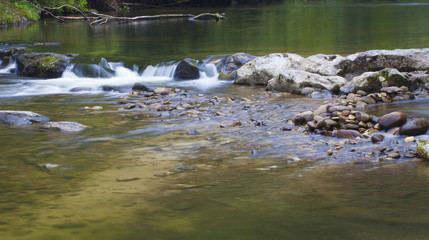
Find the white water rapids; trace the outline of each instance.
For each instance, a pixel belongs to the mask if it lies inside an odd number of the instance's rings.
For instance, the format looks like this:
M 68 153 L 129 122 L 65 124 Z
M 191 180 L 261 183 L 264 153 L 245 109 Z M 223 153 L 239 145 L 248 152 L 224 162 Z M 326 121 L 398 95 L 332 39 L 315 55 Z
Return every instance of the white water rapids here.
M 133 69 L 127 68 L 121 63 L 109 63 L 103 58 L 99 64 L 74 64 L 69 66 L 63 74 L 61 78 L 49 79 L 39 79 L 16 76 L 15 71 L 16 65 L 13 61 L 7 66 L 0 70 L 0 97 L 26 96 L 37 95 L 60 94 L 73 94 L 110 92 L 114 93 L 121 92 L 129 92 L 135 83 L 141 83 L 153 87 L 159 86 L 192 88 L 204 91 L 225 85 L 231 82 L 218 80 L 218 73 L 215 65 L 210 63 L 199 65 L 200 78 L 195 80 L 178 81 L 173 78 L 177 63 L 172 62 L 160 64 L 154 66 L 150 65 L 140 71 L 137 67 Z

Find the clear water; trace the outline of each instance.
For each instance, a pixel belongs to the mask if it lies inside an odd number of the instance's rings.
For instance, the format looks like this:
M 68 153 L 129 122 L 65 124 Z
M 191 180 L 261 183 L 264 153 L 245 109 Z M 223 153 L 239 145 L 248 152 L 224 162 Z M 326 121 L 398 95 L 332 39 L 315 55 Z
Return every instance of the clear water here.
M 0 126 L 0 239 L 300 239 L 426 239 L 428 235 L 428 162 L 417 159 L 356 164 L 356 160 L 370 154 L 375 146 L 368 144 L 349 145 L 339 140 L 294 132 L 283 132 L 278 129 L 298 112 L 318 106 L 321 101 L 295 97 L 268 96 L 259 88 L 236 86 L 217 80 L 216 74 L 206 69 L 204 77 L 196 82 L 172 82 L 171 73 L 175 61 L 188 57 L 203 61 L 212 57 L 237 52 L 261 55 L 273 52 L 293 52 L 306 56 L 319 53 L 335 53 L 346 54 L 371 49 L 426 48 L 429 36 L 429 5 L 423 1 L 337 1 L 317 2 L 296 1 L 268 6 L 204 10 L 227 12 L 228 21 L 221 22 L 191 22 L 184 20 L 165 20 L 124 24 L 113 23 L 93 28 L 83 22 L 59 23 L 48 21 L 30 25 L 0 29 L 0 43 L 31 44 L 37 42 L 57 42 L 61 45 L 34 46 L 30 50 L 79 54 L 76 63 L 98 64 L 105 57 L 116 70 L 116 75 L 109 78 L 79 77 L 70 70 L 62 78 L 49 80 L 16 77 L 5 69 L 0 70 L 0 109 L 29 110 L 43 114 L 55 121 L 75 121 L 91 126 L 89 130 L 76 134 L 60 134 L 41 130 L 35 127 Z M 119 111 L 116 102 L 121 93 L 100 92 L 101 85 L 124 86 L 127 92 L 134 82 L 142 82 L 154 86 L 170 86 L 188 88 L 208 94 L 223 96 L 241 96 L 251 98 L 263 110 L 253 117 L 265 119 L 269 125 L 262 127 L 245 127 L 220 130 L 216 120 L 190 121 L 186 118 L 155 116 L 136 111 Z M 429 118 L 427 101 L 423 99 L 415 102 L 375 106 L 368 110 L 378 114 L 400 109 L 411 116 Z M 388 140 L 393 146 L 403 149 L 414 148 L 413 144 L 393 137 Z M 335 157 L 328 157 L 326 151 L 338 145 L 345 146 Z M 199 13 L 202 9 L 168 9 L 156 11 Z M 73 87 L 90 87 L 93 91 L 70 93 Z M 237 109 L 220 109 L 243 117 L 248 113 Z M 199 129 L 200 135 L 186 135 L 188 129 Z M 102 106 L 103 110 L 84 110 L 85 106 Z M 133 16 L 146 12 L 131 12 Z

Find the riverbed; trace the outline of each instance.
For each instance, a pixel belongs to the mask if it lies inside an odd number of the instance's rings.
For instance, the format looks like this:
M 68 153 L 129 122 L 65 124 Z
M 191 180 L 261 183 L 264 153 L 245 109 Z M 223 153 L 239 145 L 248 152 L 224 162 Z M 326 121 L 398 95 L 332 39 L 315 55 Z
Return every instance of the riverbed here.
M 317 108 L 324 100 L 291 95 L 270 93 L 260 86 L 235 86 L 230 82 L 218 80 L 216 74 L 207 70 L 203 78 L 193 82 L 174 82 L 170 76 L 176 62 L 187 57 L 204 60 L 237 52 L 244 52 L 260 56 L 274 52 L 293 52 L 305 56 L 319 53 L 344 55 L 369 49 L 426 48 L 429 32 L 427 27 L 429 4 L 415 1 L 387 2 L 330 1 L 313 3 L 297 2 L 270 6 L 209 9 L 213 12 L 224 11 L 229 19 L 222 22 L 191 22 L 183 19 L 123 24 L 112 23 L 94 28 L 83 22 L 59 23 L 49 21 L 0 29 L 0 42 L 12 44 L 59 43 L 55 44 L 37 44 L 29 49 L 39 52 L 78 53 L 73 62 L 98 64 L 103 57 L 118 70 L 115 77 L 105 78 L 81 77 L 69 70 L 62 78 L 50 80 L 17 77 L 11 72 L 0 73 L 0 109 L 35 111 L 57 121 L 76 121 L 92 127 L 80 133 L 66 134 L 45 131 L 36 126 L 20 127 L 0 125 L 0 239 L 268 239 L 427 239 L 429 163 L 416 157 L 382 161 L 371 153 L 380 145 L 363 142 L 356 142 L 311 134 L 303 134 L 304 128 L 291 126 L 290 119 L 298 113 Z M 123 110 L 117 100 L 129 94 L 133 82 L 142 82 L 154 87 L 165 86 L 192 91 L 204 98 L 234 99 L 230 105 L 210 105 L 211 110 L 241 120 L 241 125 L 220 123 L 216 115 L 203 118 L 150 113 L 137 110 Z M 408 116 L 429 118 L 426 98 L 413 101 L 372 106 L 366 111 L 378 115 L 397 110 L 404 111 Z M 406 143 L 402 137 L 389 136 L 384 144 L 404 152 L 415 149 L 414 143 Z M 203 9 L 168 9 L 158 11 L 199 13 Z M 91 91 L 71 93 L 73 87 L 91 87 Z M 102 85 L 119 87 L 119 91 L 102 91 Z M 189 134 L 189 130 L 197 130 L 200 134 Z M 326 153 L 331 149 L 336 152 L 330 156 Z M 99 110 L 84 108 L 102 106 Z M 130 12 L 138 16 L 146 12 Z

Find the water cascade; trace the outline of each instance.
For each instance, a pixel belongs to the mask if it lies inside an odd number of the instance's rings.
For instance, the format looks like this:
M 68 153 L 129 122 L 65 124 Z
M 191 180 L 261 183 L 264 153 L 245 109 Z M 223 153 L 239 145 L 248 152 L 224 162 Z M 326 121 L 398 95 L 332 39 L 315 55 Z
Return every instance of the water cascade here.
M 123 93 L 129 92 L 134 83 L 139 82 L 154 87 L 161 86 L 194 88 L 203 91 L 231 83 L 227 81 L 222 81 L 218 79 L 218 73 L 215 65 L 210 63 L 205 63 L 198 66 L 201 78 L 195 80 L 185 81 L 175 81 L 173 76 L 177 66 L 177 62 L 169 62 L 158 64 L 154 66 L 150 65 L 139 71 L 138 67 L 128 68 L 119 62 L 108 62 L 106 59 L 102 58 L 99 64 L 73 64 L 69 66 L 63 74 L 61 78 L 51 79 L 17 78 L 12 72 L 17 67 L 14 61 L 4 68 L 0 69 L 0 73 L 6 74 L 6 77 L 9 84 L 0 85 L 0 96 L 19 96 L 34 95 L 57 94 L 90 93 L 100 93 L 104 92 Z

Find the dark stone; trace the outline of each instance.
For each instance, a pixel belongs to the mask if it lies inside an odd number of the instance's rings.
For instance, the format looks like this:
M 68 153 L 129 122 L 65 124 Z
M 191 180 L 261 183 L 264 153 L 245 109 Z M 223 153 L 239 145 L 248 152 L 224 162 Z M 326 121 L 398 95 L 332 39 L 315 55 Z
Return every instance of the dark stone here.
M 49 121 L 49 118 L 45 116 L 33 112 L 27 111 L 0 111 L 0 122 L 2 122 L 11 125 L 30 125 L 34 123 L 41 123 Z
M 407 117 L 404 113 L 400 112 L 391 112 L 393 113 L 386 114 L 382 116 L 379 120 L 379 122 L 381 129 L 387 130 L 392 128 L 395 127 L 399 127 L 406 123 L 407 119 Z
M 355 130 L 343 129 L 341 129 L 337 131 L 337 138 L 345 138 L 354 140 L 355 139 L 360 136 L 359 132 Z
M 153 89 L 141 83 L 135 83 L 132 88 L 132 90 L 137 91 L 148 91 L 148 92 L 152 90 L 153 90 Z
M 385 137 L 383 136 L 385 135 L 377 134 L 375 136 L 374 134 L 371 138 L 371 141 L 374 143 L 378 143 L 383 141 Z
M 20 55 L 16 58 L 17 68 L 17 74 L 24 76 L 42 78 L 60 78 L 71 60 L 67 56 L 53 53 L 30 53 Z
M 236 78 L 236 70 L 242 66 L 246 63 L 254 59 L 256 57 L 251 55 L 243 53 L 235 53 L 235 54 L 228 56 L 221 60 L 219 64 L 218 65 L 219 75 L 219 79 L 228 80 L 235 80 Z
M 307 111 L 302 113 L 301 113 L 294 117 L 293 120 L 293 121 L 295 125 L 301 125 L 305 124 L 313 119 L 313 112 L 311 111 Z
M 364 112 L 357 112 L 355 115 L 355 116 L 358 121 L 369 122 L 371 119 L 371 115 L 368 114 Z
M 429 127 L 429 125 L 427 121 L 423 118 L 417 118 L 413 119 L 408 119 L 406 123 L 400 127 L 399 132 L 400 135 L 413 136 L 421 135 L 426 133 L 428 131 Z
M 200 77 L 199 70 L 197 66 L 197 62 L 195 60 L 191 59 L 187 59 L 180 61 L 180 62 L 176 68 L 174 74 L 174 79 L 177 80 L 188 80 L 199 79 Z

